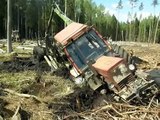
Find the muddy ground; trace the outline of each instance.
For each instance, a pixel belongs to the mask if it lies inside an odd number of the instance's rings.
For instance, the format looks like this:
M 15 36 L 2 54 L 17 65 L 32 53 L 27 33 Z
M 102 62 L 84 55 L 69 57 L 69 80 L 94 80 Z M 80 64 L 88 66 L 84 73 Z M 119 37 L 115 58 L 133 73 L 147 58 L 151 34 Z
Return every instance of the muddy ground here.
M 27 42 L 22 45 L 21 43 L 14 43 L 13 46 L 15 53 L 6 57 L 4 53 L 0 53 L 0 119 L 13 120 L 63 120 L 61 119 L 70 120 L 104 120 L 108 119 L 112 120 L 117 119 L 148 119 L 153 118 L 156 120 L 160 119 L 160 107 L 150 108 L 150 106 L 133 106 L 125 104 L 115 103 L 109 103 L 105 101 L 103 102 L 107 103 L 102 107 L 93 107 L 94 100 L 98 96 L 92 96 L 92 92 L 85 89 L 83 91 L 73 84 L 70 80 L 63 77 L 50 74 L 50 69 L 44 61 L 40 66 L 32 62 L 32 49 L 36 42 Z M 146 71 L 159 70 L 160 68 L 160 44 L 153 45 L 149 45 L 144 43 L 124 43 L 120 42 L 116 44 L 119 44 L 124 48 L 129 51 L 133 51 L 134 55 L 144 61 L 138 64 L 138 69 Z M 5 52 L 6 48 L 5 44 L 0 43 L 0 49 Z M 86 93 L 89 92 L 89 96 L 86 96 L 82 93 Z M 83 98 L 80 105 L 79 97 Z M 14 56 L 16 52 L 17 57 Z

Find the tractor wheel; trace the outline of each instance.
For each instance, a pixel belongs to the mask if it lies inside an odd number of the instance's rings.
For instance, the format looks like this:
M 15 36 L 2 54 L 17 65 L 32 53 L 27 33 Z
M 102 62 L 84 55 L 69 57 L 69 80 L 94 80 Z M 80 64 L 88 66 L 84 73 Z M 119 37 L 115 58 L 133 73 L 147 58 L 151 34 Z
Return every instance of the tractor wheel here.
M 35 46 L 33 50 L 34 59 L 35 59 L 39 62 L 43 61 L 44 60 L 45 50 L 44 48 L 37 46 Z
M 115 44 L 113 44 L 112 47 L 115 53 L 119 55 L 119 56 L 123 58 L 130 64 L 134 64 L 132 58 L 132 53 L 128 53 L 126 50 Z
M 160 88 L 160 78 L 155 78 L 155 80 L 154 80 L 157 86 Z

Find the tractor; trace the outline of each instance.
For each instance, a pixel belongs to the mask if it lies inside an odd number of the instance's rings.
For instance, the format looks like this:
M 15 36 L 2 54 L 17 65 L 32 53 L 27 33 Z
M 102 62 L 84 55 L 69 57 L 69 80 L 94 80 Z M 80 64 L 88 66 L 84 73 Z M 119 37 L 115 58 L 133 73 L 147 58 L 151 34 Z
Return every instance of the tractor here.
M 134 102 L 138 101 L 143 102 L 144 98 L 148 100 L 148 101 L 156 94 L 159 89 L 154 81 L 145 79 L 137 78 L 135 74 L 136 70 L 136 66 L 133 64 L 132 57 L 125 50 L 120 47 L 117 47 L 108 43 L 106 39 L 104 39 L 100 33 L 92 26 L 84 25 L 86 24 L 77 23 L 71 20 L 66 16 L 64 14 L 56 4 L 52 9 L 46 32 L 45 40 L 45 44 L 41 45 L 35 47 L 33 52 L 36 58 L 40 61 L 44 58 L 48 64 L 51 68 L 52 72 L 59 70 L 63 71 L 68 74 L 70 79 L 76 84 L 82 86 L 84 85 L 87 86 L 93 90 L 98 92 L 103 95 L 112 94 L 112 99 L 117 100 L 117 101 L 122 100 L 128 103 Z M 55 13 L 68 25 L 64 29 L 57 33 L 54 37 L 54 39 L 49 39 L 48 32 L 53 14 Z

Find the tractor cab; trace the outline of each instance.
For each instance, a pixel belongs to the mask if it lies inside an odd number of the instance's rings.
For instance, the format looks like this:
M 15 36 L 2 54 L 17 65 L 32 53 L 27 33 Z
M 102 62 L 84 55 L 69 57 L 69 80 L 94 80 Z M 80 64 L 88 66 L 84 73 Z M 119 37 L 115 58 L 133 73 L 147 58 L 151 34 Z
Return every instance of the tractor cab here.
M 99 57 L 104 55 L 105 54 L 110 54 L 112 50 L 108 43 L 106 42 L 94 28 L 91 28 L 86 25 L 85 25 L 78 23 L 72 23 L 65 28 L 65 29 L 60 32 L 54 37 L 63 47 L 66 54 L 73 65 L 77 70 L 80 73 L 85 72 L 88 67 L 88 63 L 91 61 L 96 61 Z

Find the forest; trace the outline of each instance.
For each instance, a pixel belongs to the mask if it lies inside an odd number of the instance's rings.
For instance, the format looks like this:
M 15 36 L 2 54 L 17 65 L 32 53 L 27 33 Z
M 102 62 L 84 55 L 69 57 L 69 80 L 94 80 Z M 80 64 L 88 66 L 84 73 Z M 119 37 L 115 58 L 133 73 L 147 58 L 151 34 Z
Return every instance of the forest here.
M 133 41 L 153 43 L 160 43 L 160 22 L 159 24 L 160 14 L 157 17 L 156 14 L 150 14 L 150 16 L 146 18 L 142 19 L 142 14 L 138 17 L 136 12 L 133 12 L 136 6 L 140 12 L 143 12 L 144 5 L 141 0 L 129 0 L 131 7 L 128 11 L 128 20 L 125 22 L 118 21 L 119 18 L 117 18 L 113 15 L 111 15 L 105 10 L 105 6 L 101 5 L 97 5 L 91 0 L 12 0 L 12 30 L 18 30 L 21 38 L 31 39 L 40 38 L 44 37 L 45 29 L 46 29 L 51 10 L 51 8 L 54 3 L 58 4 L 60 8 L 68 17 L 74 21 L 86 24 L 92 26 L 92 25 L 105 37 L 111 37 L 113 41 Z M 0 8 L 0 38 L 6 38 L 7 10 L 7 0 L 1 0 L 0 3 L 1 7 Z M 61 30 L 64 26 L 64 22 L 55 14 L 53 18 L 50 33 L 54 34 Z M 120 13 L 123 8 L 123 0 L 119 0 L 117 4 L 117 8 L 116 10 Z M 152 0 L 150 6 L 154 8 L 154 10 L 159 7 L 158 0 Z

